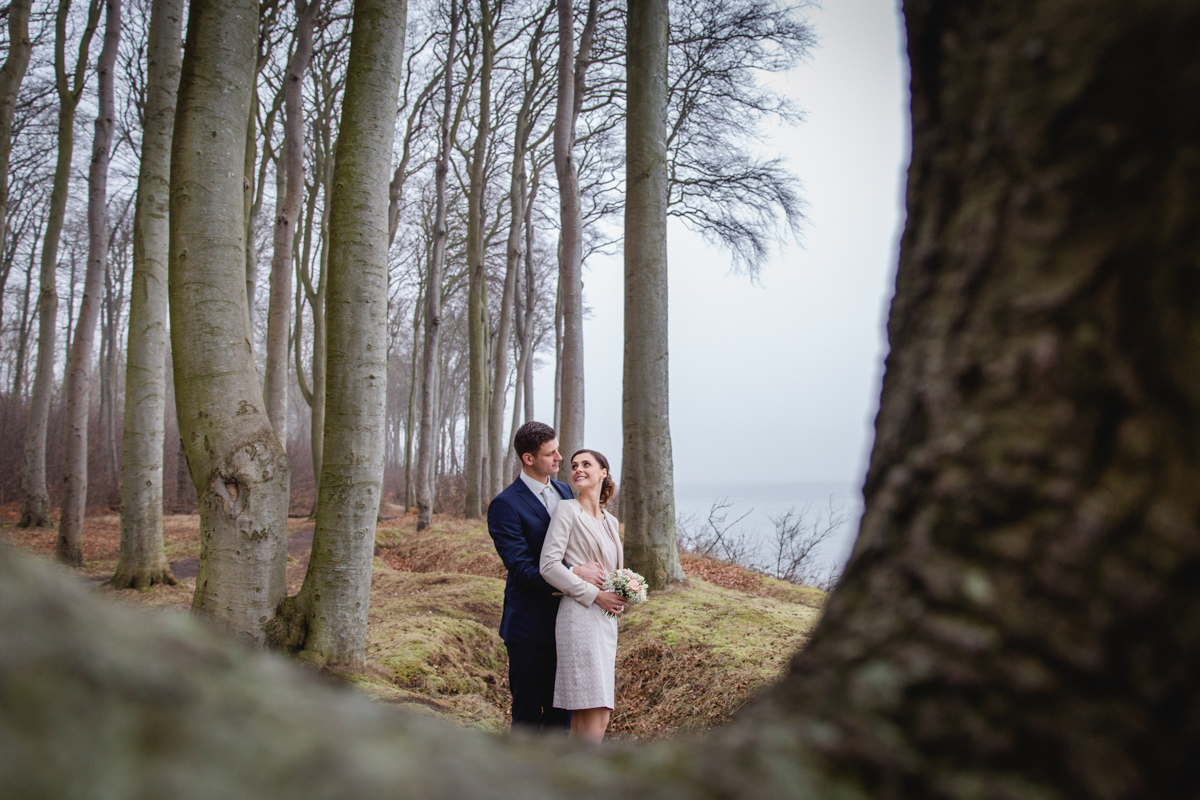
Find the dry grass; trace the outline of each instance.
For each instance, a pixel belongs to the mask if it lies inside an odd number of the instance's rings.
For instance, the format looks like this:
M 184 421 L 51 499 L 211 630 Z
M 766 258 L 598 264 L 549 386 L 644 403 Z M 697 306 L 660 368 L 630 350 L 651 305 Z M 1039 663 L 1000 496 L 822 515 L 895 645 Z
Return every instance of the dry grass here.
M 506 653 L 497 633 L 505 572 L 482 523 L 437 516 L 430 529 L 417 533 L 415 516 L 386 507 L 377 534 L 377 556 L 372 583 L 366 670 L 343 677 L 379 700 L 493 731 L 507 728 L 509 708 Z M 652 594 L 649 604 L 629 610 L 620 623 L 616 705 L 611 730 L 614 735 L 637 740 L 664 738 L 685 731 L 706 729 L 725 722 L 760 688 L 780 676 L 790 655 L 805 643 L 825 601 L 822 591 L 775 581 L 740 567 L 684 554 L 683 565 L 690 579 L 683 585 Z M 103 584 L 115 571 L 119 544 L 119 517 L 109 512 L 88 518 L 84 541 L 85 567 L 77 574 L 117 601 L 149 608 L 189 609 L 194 588 L 194 564 L 199 554 L 199 524 L 197 515 L 168 515 L 164 521 L 166 550 L 181 585 L 115 592 Z M 47 558 L 52 557 L 57 533 L 51 529 L 18 529 L 16 506 L 0 506 L 0 540 Z M 296 517 L 289 521 L 288 591 L 295 594 L 302 582 L 311 543 L 312 521 Z

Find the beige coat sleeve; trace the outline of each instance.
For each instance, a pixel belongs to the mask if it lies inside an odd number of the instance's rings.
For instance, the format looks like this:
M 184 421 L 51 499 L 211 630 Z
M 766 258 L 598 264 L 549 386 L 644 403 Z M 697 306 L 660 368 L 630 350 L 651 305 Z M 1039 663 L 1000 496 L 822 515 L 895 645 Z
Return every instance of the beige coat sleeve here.
M 586 582 L 567 569 L 563 562 L 572 531 L 577 523 L 578 504 L 563 500 L 557 505 L 545 538 L 539 565 L 541 575 L 550 584 L 585 607 L 592 604 L 599 592 L 598 588 Z

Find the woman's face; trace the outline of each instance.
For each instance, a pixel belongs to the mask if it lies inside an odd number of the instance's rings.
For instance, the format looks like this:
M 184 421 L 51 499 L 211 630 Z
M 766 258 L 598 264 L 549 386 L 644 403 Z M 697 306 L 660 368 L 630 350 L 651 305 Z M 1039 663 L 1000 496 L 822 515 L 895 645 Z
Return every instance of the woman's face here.
M 594 454 L 583 450 L 571 460 L 572 479 L 576 487 L 580 491 L 600 486 L 604 478 L 608 474 L 606 469 L 600 466 Z

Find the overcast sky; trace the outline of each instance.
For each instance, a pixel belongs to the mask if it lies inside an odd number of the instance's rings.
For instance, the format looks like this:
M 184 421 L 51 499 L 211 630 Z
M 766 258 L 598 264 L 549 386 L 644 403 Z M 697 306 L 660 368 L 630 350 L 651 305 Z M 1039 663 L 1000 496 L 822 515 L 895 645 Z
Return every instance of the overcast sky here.
M 773 142 L 803 182 L 808 217 L 801 245 L 789 244 L 764 269 L 757 284 L 731 272 L 731 259 L 673 220 L 669 232 L 671 425 L 676 482 L 860 481 L 867 463 L 886 344 L 884 328 L 903 220 L 903 185 L 909 156 L 908 77 L 902 22 L 892 0 L 829 0 L 808 15 L 820 42 L 808 61 L 786 77 L 785 88 L 807 114 L 800 127 L 780 129 Z M 592 313 L 585 323 L 586 443 L 607 455 L 620 481 L 623 265 L 619 256 L 589 259 L 584 271 L 584 298 Z M 552 369 L 537 373 L 535 401 L 538 416 L 549 421 L 553 414 Z

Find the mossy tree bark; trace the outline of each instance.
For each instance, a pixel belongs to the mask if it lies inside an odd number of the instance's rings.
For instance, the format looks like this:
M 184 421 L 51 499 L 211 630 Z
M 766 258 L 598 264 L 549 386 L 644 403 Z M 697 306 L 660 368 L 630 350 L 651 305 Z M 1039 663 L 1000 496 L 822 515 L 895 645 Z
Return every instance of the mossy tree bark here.
M 166 406 L 167 310 L 170 151 L 180 70 L 183 0 L 153 0 L 147 49 L 147 83 L 139 174 L 134 222 L 134 257 L 128 333 L 121 485 L 121 534 L 119 560 L 111 584 L 116 588 L 142 588 L 159 583 L 174 584 L 163 545 L 163 466 Z
M 672 447 L 669 418 L 667 207 L 668 203 L 667 134 L 667 50 L 670 26 L 667 0 L 630 0 L 627 30 L 627 124 L 626 161 L 624 348 L 623 375 L 623 462 L 621 508 L 625 530 L 625 553 L 628 566 L 646 577 L 651 587 L 659 588 L 684 578 L 676 546 Z
M 452 144 L 457 125 L 451 118 L 453 91 L 453 65 L 460 20 L 458 0 L 451 0 L 451 16 L 443 78 L 443 105 L 440 126 L 439 154 L 435 169 L 435 213 L 433 225 L 433 246 L 425 287 L 425 320 L 420 397 L 420 417 L 416 485 L 418 513 L 417 530 L 423 530 L 431 524 L 434 499 L 435 442 L 438 425 L 436 408 L 439 385 L 439 346 L 441 315 L 441 286 L 447 235 L 446 222 L 447 218 L 446 185 Z
M 286 532 L 290 472 L 286 456 L 266 414 L 246 330 L 243 186 L 245 123 L 249 110 L 259 15 L 255 0 L 193 0 L 190 6 L 172 149 L 171 176 L 169 290 L 177 415 L 191 477 L 197 489 L 201 520 L 201 554 L 192 609 L 253 641 L 262 641 L 264 626 L 285 594 Z
M 56 549 L 57 559 L 71 566 L 83 566 L 82 541 L 88 482 L 87 467 L 92 357 L 109 245 L 109 217 L 107 209 L 107 188 L 114 119 L 114 73 L 121 28 L 120 0 L 106 0 L 105 31 L 96 69 L 98 80 L 98 113 L 95 122 L 88 182 L 88 255 L 83 292 L 68 355 L 64 382 L 66 429 L 64 453 L 64 487 Z
M 8 7 L 9 52 L 0 71 L 0 242 L 6 241 L 7 209 L 9 186 L 9 169 L 12 144 L 12 128 L 18 94 L 29 63 L 32 47 L 29 37 L 28 27 L 31 10 L 31 0 L 13 0 Z
M 1200 298 L 1195 279 L 1200 242 L 1200 114 L 1190 102 L 1200 91 L 1200 8 L 1190 0 L 1062 2 L 981 5 L 923 1 L 905 6 L 912 69 L 913 147 L 906 226 L 889 326 L 890 352 L 865 493 L 866 510 L 853 558 L 814 636 L 783 678 L 729 725 L 708 735 L 654 744 L 582 750 L 552 741 L 490 738 L 368 706 L 363 700 L 307 684 L 274 662 L 198 630 L 102 604 L 48 569 L 0 550 L 0 706 L 13 731 L 0 748 L 0 793 L 64 797 L 171 791 L 172 796 L 485 798 L 498 796 L 700 798 L 1092 798 L 1193 797 L 1200 789 L 1193 755 L 1200 746 L 1200 695 L 1191 668 L 1200 653 L 1200 502 L 1194 488 L 1200 477 Z M 143 730 L 160 731 L 155 752 L 171 754 L 148 769 Z
M 53 395 L 58 303 L 57 282 L 57 255 L 67 205 L 74 140 L 75 111 L 83 91 L 91 40 L 98 25 L 103 0 L 92 0 L 86 24 L 81 36 L 73 74 L 68 74 L 65 56 L 70 0 L 59 0 L 56 13 L 55 54 L 55 83 L 59 106 L 57 135 L 58 151 L 40 259 L 38 313 L 38 350 L 23 450 L 20 527 L 48 527 L 50 523 L 49 498 L 45 480 L 46 441 L 50 404 Z
M 493 11 L 489 0 L 479 0 L 481 64 L 477 79 L 479 88 L 479 106 L 475 116 L 476 134 L 469 165 L 468 212 L 466 239 L 468 267 L 468 373 L 467 424 L 464 471 L 465 483 L 465 515 L 467 519 L 480 519 L 483 512 L 489 472 L 487 340 L 489 330 L 486 293 L 485 244 L 483 210 L 488 141 L 491 131 L 491 87 L 495 51 Z
M 381 493 L 386 442 L 388 215 L 389 170 L 395 126 L 408 0 L 355 0 L 349 60 L 330 207 L 327 385 L 329 389 L 325 419 L 325 448 L 312 552 L 302 589 L 297 597 L 285 602 L 278 619 L 290 626 L 289 646 L 301 644 L 306 655 L 318 664 L 363 667 L 375 529 Z

